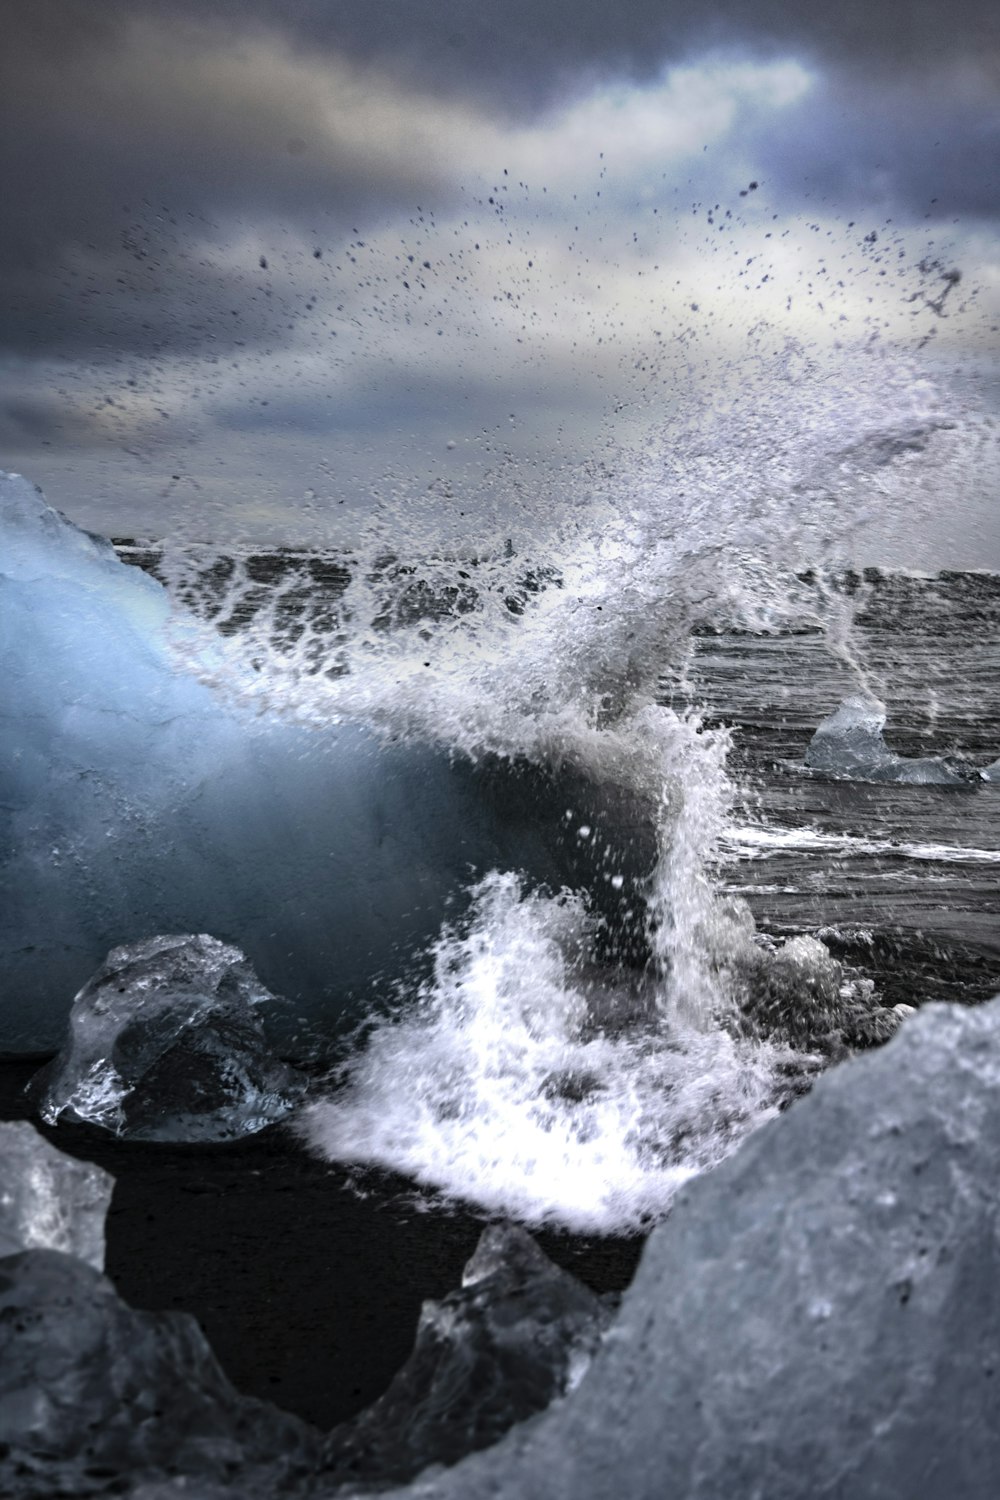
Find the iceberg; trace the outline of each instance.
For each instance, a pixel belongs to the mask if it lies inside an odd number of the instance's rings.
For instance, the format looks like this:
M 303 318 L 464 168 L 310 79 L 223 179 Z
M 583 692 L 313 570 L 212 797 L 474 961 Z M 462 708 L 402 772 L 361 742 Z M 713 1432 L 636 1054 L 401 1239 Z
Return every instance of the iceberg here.
M 70 1000 L 112 946 L 173 932 L 210 932 L 242 949 L 267 987 L 293 1002 L 284 1022 L 289 1046 L 337 1023 L 337 1017 L 417 967 L 471 881 L 492 868 L 517 868 L 559 890 L 607 845 L 626 878 L 621 889 L 596 880 L 599 900 L 627 909 L 655 853 L 655 838 L 646 830 L 613 831 L 620 809 L 602 809 L 604 791 L 581 775 L 563 794 L 539 768 L 453 759 L 441 746 L 382 737 L 349 719 L 317 729 L 281 719 L 208 683 L 238 684 L 252 669 L 232 643 L 208 640 L 154 579 L 118 559 L 109 543 L 66 521 L 24 477 L 0 474 L 0 735 L 9 752 L 0 764 L 0 1019 L 6 1048 L 50 1051 L 58 1045 Z M 584 850 L 559 819 L 564 806 L 578 806 L 596 832 Z
M 956 768 L 940 757 L 904 757 L 893 752 L 882 737 L 887 715 L 881 705 L 869 699 L 853 696 L 843 700 L 835 712 L 821 722 L 807 748 L 804 762 L 809 768 L 840 777 L 873 781 L 947 785 L 961 784 L 966 778 Z
M 104 1224 L 113 1189 L 113 1178 L 99 1167 L 67 1156 L 48 1143 L 32 1125 L 26 1122 L 0 1122 L 0 1257 L 31 1249 L 51 1249 L 78 1257 L 101 1272 L 105 1254 Z
M 217 1141 L 249 1135 L 290 1114 L 306 1091 L 303 1075 L 271 1053 L 259 1011 L 277 1005 L 240 951 L 207 935 L 160 937 L 115 949 L 75 998 L 69 1020 L 69 1037 L 61 1053 L 31 1083 L 42 1117 L 51 1125 L 64 1116 L 72 1122 L 93 1124 L 128 1138 L 180 1142 Z

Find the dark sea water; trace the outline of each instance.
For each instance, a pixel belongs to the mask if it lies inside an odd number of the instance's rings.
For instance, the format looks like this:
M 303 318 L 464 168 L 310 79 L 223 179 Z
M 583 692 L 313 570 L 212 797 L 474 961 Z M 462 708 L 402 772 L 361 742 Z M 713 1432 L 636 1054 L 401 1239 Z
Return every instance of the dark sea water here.
M 723 633 L 696 637 L 691 670 L 692 691 L 711 717 L 734 727 L 733 769 L 741 790 L 739 813 L 725 839 L 724 883 L 747 899 L 760 929 L 775 934 L 814 933 L 836 954 L 872 977 L 887 1003 L 974 1002 L 996 994 L 1000 980 L 1000 790 L 974 776 L 956 786 L 897 784 L 834 779 L 802 770 L 804 751 L 819 720 L 857 687 L 857 673 L 820 632 L 767 638 Z M 996 759 L 1000 735 L 1000 578 L 996 574 L 947 572 L 932 577 L 872 570 L 857 579 L 850 650 L 887 712 L 886 741 L 905 757 L 949 756 L 972 772 Z

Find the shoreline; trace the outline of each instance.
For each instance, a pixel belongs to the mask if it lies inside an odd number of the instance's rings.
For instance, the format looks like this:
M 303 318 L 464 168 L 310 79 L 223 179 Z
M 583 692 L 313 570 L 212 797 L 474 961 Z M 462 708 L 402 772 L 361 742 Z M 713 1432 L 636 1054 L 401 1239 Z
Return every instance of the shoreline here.
M 53 1129 L 34 1119 L 22 1090 L 44 1058 L 0 1058 L 0 1119 L 29 1119 L 60 1151 L 101 1165 L 117 1180 L 106 1226 L 106 1273 L 126 1302 L 143 1309 L 187 1311 L 197 1318 L 224 1370 L 238 1390 L 272 1402 L 326 1430 L 369 1405 L 379 1396 L 410 1353 L 421 1303 L 459 1287 L 462 1269 L 490 1216 L 459 1204 L 446 1210 L 404 1178 L 379 1170 L 356 1171 L 309 1156 L 282 1124 L 239 1142 L 218 1146 L 179 1146 L 126 1142 L 85 1127 L 61 1124 Z M 544 1252 L 596 1292 L 621 1292 L 632 1280 L 645 1238 L 607 1238 L 531 1230 Z

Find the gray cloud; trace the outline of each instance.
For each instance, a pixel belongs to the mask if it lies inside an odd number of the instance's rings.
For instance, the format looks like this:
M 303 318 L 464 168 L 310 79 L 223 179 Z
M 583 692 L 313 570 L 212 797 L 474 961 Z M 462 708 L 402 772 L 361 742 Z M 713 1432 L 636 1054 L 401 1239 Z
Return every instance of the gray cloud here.
M 0 279 L 0 354 L 13 355 L 10 399 L 0 412 L 0 441 L 9 451 L 91 451 L 217 438 L 222 451 L 254 435 L 364 443 L 446 423 L 450 410 L 491 421 L 516 390 L 546 419 L 597 407 L 596 391 L 624 382 L 608 351 L 637 328 L 589 282 L 610 283 L 624 302 L 644 292 L 651 267 L 621 259 L 635 232 L 681 256 L 669 220 L 722 199 L 740 215 L 739 186 L 759 177 L 756 214 L 835 213 L 845 218 L 996 221 L 1000 9 L 984 0 L 956 0 L 946 11 L 929 0 L 845 0 L 835 7 L 765 0 L 619 0 L 550 0 L 10 0 L 0 52 Z M 639 175 L 604 169 L 590 124 L 581 155 L 572 130 L 560 137 L 558 167 L 549 158 L 547 124 L 604 86 L 655 83 L 669 64 L 700 58 L 708 48 L 729 61 L 798 57 L 813 81 L 802 101 L 773 109 L 770 97 L 735 106 L 734 124 L 674 154 L 657 146 Z M 471 162 L 502 177 L 508 141 L 538 173 L 551 172 L 549 198 L 507 197 L 462 176 Z M 574 350 L 554 343 L 571 321 L 591 366 L 574 387 Z M 448 339 L 451 370 L 431 373 L 439 324 L 463 323 Z M 582 289 L 556 329 L 547 314 L 580 278 Z M 316 368 L 339 367 L 335 397 L 316 390 Z M 540 359 L 537 389 L 520 361 L 528 344 Z M 65 368 L 68 397 L 51 394 L 54 367 Z M 703 124 L 694 105 L 686 123 L 697 135 Z M 571 163 L 581 181 L 554 181 Z M 670 326 L 659 303 L 650 326 Z M 472 340 L 499 308 L 476 351 Z M 532 248 L 546 244 L 550 270 Z M 461 368 L 464 347 L 477 375 Z
M 761 155 L 785 195 L 814 193 L 886 203 L 895 197 L 913 207 L 935 196 L 958 213 L 992 214 L 996 198 L 989 163 L 998 142 L 986 103 L 1000 64 L 1000 19 L 994 4 L 955 0 L 944 23 L 940 7 L 929 3 L 874 4 L 848 0 L 836 7 L 720 0 L 708 7 L 652 0 L 574 0 L 572 7 L 535 1 L 425 0 L 197 0 L 18 0 L 6 17 L 0 65 L 0 168 L 7 204 L 0 227 L 0 347 L 112 358 L 216 347 L 260 347 L 285 338 L 301 299 L 274 300 L 253 266 L 219 268 L 202 249 L 234 226 L 294 222 L 336 248 L 364 221 L 429 200 L 444 208 L 455 187 L 447 172 L 449 147 L 466 133 L 468 100 L 480 118 L 521 119 L 603 76 L 651 77 L 699 45 L 797 49 L 836 67 L 825 111 L 806 104 L 794 130 L 761 143 Z M 439 119 L 414 120 L 414 90 L 421 90 L 421 111 Z M 921 74 L 919 88 L 898 80 Z
M 0 445 L 14 452 L 30 452 L 50 446 L 71 444 L 76 447 L 100 446 L 109 440 L 93 413 L 81 410 L 68 400 L 54 396 L 29 393 L 0 400 Z
M 933 78 L 895 77 L 873 92 L 855 75 L 835 75 L 820 82 L 805 101 L 788 112 L 780 132 L 762 133 L 752 143 L 769 190 L 784 209 L 801 205 L 806 198 L 849 213 L 875 212 L 905 214 L 916 222 L 997 218 L 1000 213 L 1000 187 L 996 167 L 1000 156 L 1000 112 L 998 91 L 982 73 L 959 73 L 943 69 Z
M 944 11 L 937 0 L 843 0 L 835 5 L 807 5 L 798 0 L 718 0 L 694 6 L 687 0 L 571 0 L 502 0 L 339 0 L 214 0 L 212 11 L 235 25 L 249 16 L 277 25 L 309 46 L 336 48 L 361 59 L 387 61 L 403 74 L 430 81 L 439 88 L 488 94 L 498 106 L 519 109 L 549 101 L 587 77 L 621 74 L 637 79 L 653 78 L 665 62 L 706 47 L 737 45 L 767 51 L 790 48 L 830 62 L 897 75 L 902 69 L 938 69 L 946 59 L 965 58 L 979 62 L 1000 48 L 1000 17 L 990 0 L 957 0 Z M 204 14 L 204 0 L 177 0 L 182 8 Z

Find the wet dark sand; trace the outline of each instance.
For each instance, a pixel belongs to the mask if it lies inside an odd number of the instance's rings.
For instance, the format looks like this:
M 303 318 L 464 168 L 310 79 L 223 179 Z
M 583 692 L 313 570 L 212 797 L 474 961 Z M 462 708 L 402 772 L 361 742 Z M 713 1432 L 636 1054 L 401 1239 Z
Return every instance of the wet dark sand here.
M 486 1219 L 467 1212 L 432 1207 L 402 1179 L 371 1171 L 354 1175 L 308 1156 L 289 1132 L 277 1126 L 243 1143 L 216 1147 L 181 1147 L 123 1143 L 98 1131 L 63 1125 L 42 1132 L 65 1153 L 98 1163 L 117 1178 L 107 1228 L 107 1273 L 124 1299 L 138 1309 L 180 1309 L 195 1314 L 234 1385 L 326 1428 L 368 1405 L 379 1395 L 410 1352 L 421 1302 L 454 1289 Z M 541 1233 L 537 1237 L 545 1252 L 599 1292 L 623 1290 L 632 1278 L 642 1242 Z M 0 1060 L 0 1119 L 32 1118 L 22 1090 L 41 1060 Z

